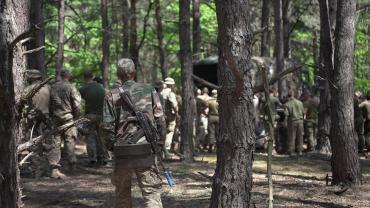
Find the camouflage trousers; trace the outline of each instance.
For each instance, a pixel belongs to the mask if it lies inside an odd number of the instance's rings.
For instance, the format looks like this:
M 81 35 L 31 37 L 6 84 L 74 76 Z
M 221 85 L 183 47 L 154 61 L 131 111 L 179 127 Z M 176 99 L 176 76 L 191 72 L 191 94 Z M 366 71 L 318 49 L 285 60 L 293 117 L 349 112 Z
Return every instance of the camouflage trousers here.
M 124 169 L 115 168 L 111 179 L 112 183 L 115 187 L 115 192 L 116 196 L 115 201 L 115 208 L 132 208 L 131 190 L 132 176 L 135 172 L 144 200 L 144 208 L 162 208 L 161 195 L 162 181 L 159 175 L 152 166 L 151 168 Z
M 165 142 L 165 148 L 168 150 L 170 150 L 174 135 L 176 126 L 176 120 L 172 121 L 168 121 L 167 124 L 167 132 Z
M 56 146 L 60 146 L 61 143 L 64 142 L 64 150 L 63 150 L 67 157 L 68 163 L 71 165 L 75 164 L 76 162 L 75 148 L 75 144 L 77 137 L 77 128 L 74 126 L 55 136 L 54 142 Z M 56 149 L 50 153 L 50 157 L 52 161 L 52 163 L 59 163 L 61 156 L 61 152 L 60 148 Z M 73 121 L 68 121 L 62 122 L 58 121 L 54 123 L 57 125 L 55 126 L 60 126 Z
M 196 139 L 195 144 L 197 149 L 200 145 L 206 146 L 207 144 L 206 137 L 207 139 L 208 129 L 208 118 L 206 115 L 202 114 L 199 116 L 198 117 L 197 122 Z
M 295 152 L 296 150 L 299 154 L 300 153 L 303 151 L 303 133 L 304 131 L 303 122 L 302 120 L 298 120 L 296 121 L 288 121 L 288 153 L 291 154 Z
M 317 143 L 316 139 L 317 131 L 317 124 L 316 124 L 311 121 L 307 121 L 304 126 L 305 130 L 304 128 L 305 137 L 307 138 L 308 144 L 308 150 L 312 151 L 313 149 L 314 151 Z
M 211 145 L 214 145 L 216 143 L 217 133 L 218 135 L 219 121 L 219 116 L 214 115 L 210 115 L 208 118 L 208 129 L 207 142 L 205 142 Z
M 102 130 L 100 127 L 100 120 L 93 114 L 89 114 L 84 117 L 89 118 L 91 122 L 90 122 L 86 125 L 85 129 L 86 135 L 85 133 L 86 139 L 86 147 L 89 160 L 89 161 L 93 161 L 96 162 L 99 158 L 99 160 L 103 159 L 107 159 L 109 154 L 108 153 L 106 149 L 105 145 L 102 141 L 102 133 L 101 135 Z

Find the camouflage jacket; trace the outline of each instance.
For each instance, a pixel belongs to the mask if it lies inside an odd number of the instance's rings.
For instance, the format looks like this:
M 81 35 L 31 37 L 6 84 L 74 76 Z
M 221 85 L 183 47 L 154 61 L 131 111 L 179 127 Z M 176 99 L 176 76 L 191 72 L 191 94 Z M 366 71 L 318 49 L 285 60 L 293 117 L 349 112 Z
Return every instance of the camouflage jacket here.
M 128 91 L 131 97 L 133 103 L 136 109 L 146 114 L 156 125 L 162 141 L 165 137 L 166 130 L 165 123 L 164 115 L 162 107 L 159 96 L 155 90 L 151 85 L 140 83 L 134 82 L 136 81 L 128 80 L 121 86 Z M 137 132 L 141 129 L 137 122 L 134 114 L 127 105 L 120 97 L 120 90 L 118 88 L 111 90 L 108 94 L 109 98 L 113 103 L 117 110 L 116 115 L 116 122 L 115 130 L 116 134 L 117 144 L 125 144 L 129 140 L 136 135 Z
M 289 122 L 290 121 L 294 121 L 303 120 L 304 116 L 304 108 L 303 103 L 295 98 L 294 98 L 290 100 L 285 104 L 285 114 Z
M 165 88 L 161 93 L 163 97 L 165 105 L 165 112 L 166 120 L 169 121 L 173 121 L 176 119 L 176 115 L 178 112 L 178 104 L 175 93 L 169 88 Z
M 37 110 L 46 115 L 49 114 L 49 110 L 50 94 L 50 87 L 49 85 L 45 85 L 33 96 L 32 101 L 30 104 L 32 109 L 33 109 Z M 41 83 L 41 81 L 36 81 L 31 84 L 24 89 L 24 94 L 26 94 L 30 92 L 33 88 Z
M 68 121 L 78 117 L 80 113 L 80 109 L 81 99 L 80 95 L 77 90 L 70 82 L 66 81 L 58 81 L 52 85 L 51 89 L 50 104 L 50 113 L 52 118 L 61 121 Z

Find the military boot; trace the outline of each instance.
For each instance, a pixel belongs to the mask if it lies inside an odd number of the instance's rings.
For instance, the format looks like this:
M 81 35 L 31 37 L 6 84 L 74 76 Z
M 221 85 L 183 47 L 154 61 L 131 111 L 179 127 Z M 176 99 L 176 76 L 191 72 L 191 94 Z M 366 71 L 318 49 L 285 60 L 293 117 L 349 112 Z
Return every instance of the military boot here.
M 66 177 L 67 176 L 62 173 L 57 169 L 52 169 L 50 177 L 52 178 L 59 179 L 65 179 Z

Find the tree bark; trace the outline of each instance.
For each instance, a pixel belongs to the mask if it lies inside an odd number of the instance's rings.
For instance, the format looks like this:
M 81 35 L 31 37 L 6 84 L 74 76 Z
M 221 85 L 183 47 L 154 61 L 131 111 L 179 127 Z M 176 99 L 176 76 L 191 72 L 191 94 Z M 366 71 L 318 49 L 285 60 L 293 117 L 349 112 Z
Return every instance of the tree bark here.
M 275 27 L 274 25 L 275 31 L 275 47 L 276 67 L 276 73 L 281 73 L 284 69 L 284 35 L 283 31 L 282 14 L 282 0 L 274 0 L 274 11 L 275 15 L 274 20 Z M 278 81 L 278 89 L 279 97 L 282 98 L 287 95 L 287 91 L 286 84 L 284 80 L 285 79 L 282 79 Z
M 130 14 L 130 56 L 138 70 L 139 70 L 139 62 L 138 57 L 139 59 L 139 53 L 137 45 L 137 19 L 136 4 L 136 0 L 131 0 Z
M 163 28 L 161 14 L 161 9 L 160 0 L 155 0 L 156 9 L 155 10 L 156 23 L 158 24 L 156 25 L 157 31 L 157 35 L 159 54 L 159 60 L 162 77 L 163 81 L 168 75 L 167 74 L 167 63 L 165 57 L 165 45 L 164 41 Z
M 186 162 L 190 162 L 193 161 L 193 124 L 194 116 L 192 106 L 193 101 L 194 103 L 193 87 L 193 83 L 191 75 L 193 74 L 191 43 L 190 16 L 190 0 L 179 0 L 179 19 L 180 54 L 181 70 L 182 92 L 182 100 L 183 102 L 181 110 L 181 122 L 180 126 L 181 130 L 181 145 L 182 153 Z
M 122 0 L 122 12 L 123 10 L 122 16 L 123 30 L 122 28 L 123 38 L 123 49 L 122 54 L 123 58 L 128 58 L 130 57 L 129 50 L 130 25 L 129 24 L 130 16 L 130 12 L 128 2 L 127 0 Z
M 59 77 L 59 72 L 63 69 L 64 53 L 64 30 L 65 12 L 65 4 L 64 0 L 60 0 L 59 3 L 58 14 L 59 12 L 58 21 L 58 44 L 57 51 L 56 70 L 56 76 Z
M 19 121 L 17 117 L 16 107 L 16 101 L 21 94 L 23 82 L 23 73 L 27 65 L 27 61 L 22 54 L 25 50 L 19 43 L 14 45 L 14 40 L 29 29 L 29 5 L 30 1 L 26 0 L 11 1 L 9 0 L 0 0 L 0 119 L 0 194 L 0 207 L 13 208 L 20 207 L 19 171 L 16 151 L 17 141 L 20 140 L 21 132 L 19 126 Z
M 292 1 L 290 0 L 283 0 L 282 3 L 282 15 L 283 25 L 284 43 L 284 58 L 288 59 L 290 56 L 291 50 L 290 52 L 291 38 L 291 19 L 290 21 L 291 16 L 291 12 L 292 8 L 291 7 Z
M 37 30 L 35 33 L 34 38 L 30 41 L 29 50 L 35 49 L 41 47 L 45 45 L 45 33 L 44 28 L 43 7 L 43 1 L 37 0 L 31 0 L 30 19 L 31 26 L 37 28 Z M 36 52 L 34 52 L 28 55 L 28 67 L 31 69 L 36 69 L 40 71 L 41 71 L 44 76 L 46 75 L 45 66 L 45 50 L 43 49 Z
M 254 110 L 252 102 L 253 96 L 250 71 L 253 35 L 250 24 L 251 20 L 249 14 L 250 8 L 248 0 L 236 0 L 232 1 L 216 0 L 216 7 L 219 31 L 218 38 L 218 42 L 220 49 L 219 53 L 218 78 L 221 87 L 219 95 L 220 131 L 217 141 L 217 164 L 213 184 L 211 202 L 211 208 L 222 207 L 250 207 L 252 183 L 252 158 L 255 138 L 254 131 Z
M 262 33 L 261 40 L 261 56 L 264 57 L 269 57 L 269 47 L 268 43 L 269 23 L 270 7 L 270 3 L 269 5 L 270 0 L 263 0 L 262 3 L 262 7 L 261 24 L 261 28 L 264 29 Z
M 336 39 L 334 58 L 334 72 L 333 70 L 330 77 L 331 81 L 330 89 L 332 96 L 331 105 L 332 103 L 331 120 L 336 121 L 331 123 L 332 148 L 332 162 L 333 184 L 345 183 L 346 184 L 356 184 L 360 183 L 361 176 L 360 171 L 360 167 L 358 153 L 357 135 L 354 127 L 353 104 L 353 81 L 354 75 L 353 68 L 354 46 L 355 23 L 356 15 L 356 0 L 337 0 L 337 10 L 335 35 Z
M 108 81 L 109 75 L 109 52 L 110 54 L 109 47 L 109 30 L 108 9 L 108 0 L 101 0 L 101 8 L 102 28 L 102 61 L 101 65 L 103 84 L 105 88 L 108 88 L 109 80 Z
M 330 108 L 331 96 L 329 86 L 329 81 L 328 81 L 330 74 L 333 70 L 333 54 L 334 50 L 333 46 L 331 28 L 331 23 L 336 20 L 329 18 L 334 16 L 331 12 L 335 10 L 329 10 L 329 3 L 337 0 L 319 0 L 320 14 L 320 64 L 319 75 L 321 79 L 319 83 L 320 95 L 319 113 L 318 128 L 318 134 L 317 151 L 328 154 L 331 153 L 330 136 L 330 131 L 331 121 L 330 117 L 331 113 L 331 106 Z
M 192 0 L 192 9 L 193 27 L 193 54 L 194 54 L 196 58 L 198 54 L 199 56 L 200 51 L 201 41 L 201 33 L 200 16 L 201 16 L 200 9 L 200 0 Z

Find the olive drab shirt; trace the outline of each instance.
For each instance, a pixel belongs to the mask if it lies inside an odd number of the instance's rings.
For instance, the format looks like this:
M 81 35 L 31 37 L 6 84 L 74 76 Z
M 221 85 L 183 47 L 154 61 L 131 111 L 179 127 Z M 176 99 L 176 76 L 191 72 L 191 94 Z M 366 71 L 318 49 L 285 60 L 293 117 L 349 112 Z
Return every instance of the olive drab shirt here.
M 132 101 L 136 109 L 146 114 L 156 125 L 161 138 L 165 138 L 166 129 L 164 115 L 161 104 L 160 99 L 157 93 L 154 88 L 150 85 L 136 82 L 131 80 L 125 82 L 122 86 L 122 88 L 128 91 L 131 96 Z M 141 129 L 140 128 L 132 111 L 125 103 L 121 98 L 120 94 L 120 90 L 121 89 L 117 88 L 110 91 L 108 94 L 117 110 L 120 109 L 117 113 L 116 122 L 116 138 L 118 144 L 122 144 L 126 143 L 128 139 Z
M 303 103 L 295 98 L 290 99 L 285 105 L 285 111 L 284 111 L 286 116 L 289 122 L 290 121 L 296 121 L 303 120 L 304 116 L 304 108 Z
M 209 106 L 209 115 L 213 115 L 217 116 L 219 115 L 218 108 L 219 105 L 217 101 L 217 98 L 213 97 L 211 98 L 210 98 L 208 102 Z
M 52 118 L 56 119 L 60 121 L 69 121 L 78 118 L 80 112 L 81 98 L 79 93 L 75 87 L 69 82 L 60 80 L 53 84 L 51 88 L 50 105 L 50 113 Z
M 366 100 L 362 102 L 359 106 L 362 110 L 364 112 L 364 116 L 366 120 L 370 121 L 370 100 Z
M 87 83 L 82 87 L 80 89 L 81 96 L 85 101 L 85 114 L 95 114 L 101 116 L 103 115 L 103 109 L 104 103 L 105 91 L 102 85 L 96 82 L 89 82 L 91 83 Z

